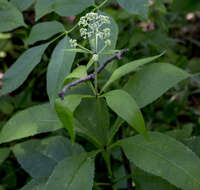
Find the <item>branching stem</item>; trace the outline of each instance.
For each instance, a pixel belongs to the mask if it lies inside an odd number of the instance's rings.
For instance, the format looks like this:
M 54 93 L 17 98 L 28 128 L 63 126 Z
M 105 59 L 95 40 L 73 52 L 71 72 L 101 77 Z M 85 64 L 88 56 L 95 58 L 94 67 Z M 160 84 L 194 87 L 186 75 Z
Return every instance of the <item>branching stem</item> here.
M 95 79 L 95 72 L 92 73 L 85 77 L 80 79 L 68 84 L 60 91 L 58 95 L 59 95 L 59 96 L 62 100 L 64 99 L 64 95 L 65 95 L 68 89 L 79 84 L 89 80 Z M 125 49 L 110 57 L 101 65 L 99 66 L 97 70 L 97 74 L 101 72 L 107 65 L 109 63 L 115 59 L 121 60 L 122 57 L 121 56 L 125 53 L 129 51 L 128 49 Z

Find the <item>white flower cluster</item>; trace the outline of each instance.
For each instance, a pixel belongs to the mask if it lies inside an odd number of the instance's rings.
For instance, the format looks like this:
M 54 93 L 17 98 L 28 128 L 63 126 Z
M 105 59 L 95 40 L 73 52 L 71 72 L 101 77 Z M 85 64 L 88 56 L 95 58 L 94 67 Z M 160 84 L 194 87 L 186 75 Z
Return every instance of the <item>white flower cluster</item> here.
M 96 38 L 105 39 L 106 39 L 110 37 L 110 28 L 103 28 L 105 27 L 104 24 L 109 24 L 111 23 L 109 18 L 108 16 L 100 15 L 97 13 L 91 12 L 80 18 L 79 25 L 81 27 L 80 32 L 81 36 L 85 39 L 89 38 L 93 36 Z
M 72 48 L 76 48 L 78 44 L 77 45 L 77 40 L 73 39 L 70 39 L 69 41 Z

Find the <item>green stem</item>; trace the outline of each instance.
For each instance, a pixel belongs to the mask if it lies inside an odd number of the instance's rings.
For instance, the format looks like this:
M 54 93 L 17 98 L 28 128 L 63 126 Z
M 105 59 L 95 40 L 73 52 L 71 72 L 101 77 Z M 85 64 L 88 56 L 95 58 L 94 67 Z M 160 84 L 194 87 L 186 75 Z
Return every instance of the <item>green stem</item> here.
M 104 51 L 107 46 L 105 44 L 104 47 L 97 53 L 100 54 Z
M 98 76 L 97 75 L 98 63 L 96 60 L 94 63 L 95 80 L 94 82 L 95 84 L 96 97 L 98 97 Z M 94 54 L 97 54 L 97 47 L 98 49 L 97 45 L 98 41 L 97 32 L 96 30 L 94 34 L 95 38 L 94 50 Z
M 113 175 L 111 167 L 110 153 L 106 150 L 107 151 L 102 152 L 102 154 L 106 163 L 106 164 L 110 178 L 113 178 Z
M 58 39 L 65 35 L 67 35 L 67 31 L 65 31 L 50 41 L 50 43 L 52 43 Z
M 100 183 L 98 182 L 93 185 L 98 186 L 110 186 L 112 184 L 108 183 Z
M 96 92 L 94 87 L 92 83 L 90 82 L 92 81 L 88 81 L 88 84 L 92 91 L 95 96 L 96 96 Z
M 95 73 L 95 86 L 96 96 L 98 96 L 98 77 L 97 72 L 98 66 L 98 62 L 95 61 L 94 65 L 95 69 L 94 67 Z
M 67 30 L 67 34 L 71 33 L 73 31 L 78 27 L 78 23 L 75 24 L 77 25 L 74 25 L 68 32 Z
M 93 54 L 91 53 L 93 52 L 88 49 L 84 47 L 79 44 L 77 44 L 78 47 L 86 51 L 91 54 Z
M 93 9 L 93 11 L 97 11 L 98 10 L 108 2 L 110 0 L 106 0 L 104 1 L 98 6 Z

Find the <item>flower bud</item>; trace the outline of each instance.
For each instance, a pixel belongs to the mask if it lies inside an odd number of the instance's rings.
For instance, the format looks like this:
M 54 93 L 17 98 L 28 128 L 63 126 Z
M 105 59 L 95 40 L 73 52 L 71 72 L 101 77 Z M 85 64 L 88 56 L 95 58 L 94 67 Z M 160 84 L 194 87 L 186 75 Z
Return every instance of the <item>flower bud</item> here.
M 105 43 L 106 46 L 111 46 L 111 41 L 110 40 L 106 40 Z
M 77 40 L 73 39 L 70 39 L 69 41 L 72 48 L 76 48 L 77 44 Z
M 94 54 L 92 58 L 96 63 L 98 60 L 98 56 L 99 58 L 98 54 Z

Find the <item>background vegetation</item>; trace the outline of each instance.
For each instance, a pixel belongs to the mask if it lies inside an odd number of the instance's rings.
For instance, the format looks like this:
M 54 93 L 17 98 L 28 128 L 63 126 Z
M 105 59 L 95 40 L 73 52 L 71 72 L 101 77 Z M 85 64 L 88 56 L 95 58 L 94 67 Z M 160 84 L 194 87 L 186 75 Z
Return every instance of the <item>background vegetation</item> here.
M 148 130 L 161 132 L 174 138 L 190 147 L 200 157 L 200 78 L 199 74 L 200 70 L 200 2 L 197 0 L 153 0 L 149 2 L 148 17 L 139 10 L 138 14 L 132 14 L 123 10 L 115 0 L 109 0 L 102 8 L 104 12 L 112 16 L 119 26 L 119 35 L 116 49 L 122 49 L 129 48 L 130 50 L 119 63 L 119 66 L 136 59 L 157 55 L 165 51 L 165 54 L 158 60 L 173 64 L 194 75 L 188 79 L 183 81 L 177 85 L 151 104 L 142 109 L 142 111 Z M 53 21 L 55 20 L 63 23 L 66 29 L 72 28 L 82 15 L 91 10 L 92 6 L 75 16 L 61 16 L 54 12 L 48 14 L 36 21 L 35 10 L 33 4 L 27 5 L 22 1 L 10 0 L 14 5 L 22 11 L 27 27 L 21 27 L 5 32 L 0 33 L 0 78 L 2 78 L 5 72 L 28 47 L 27 40 L 32 27 L 38 22 Z M 51 54 L 55 46 L 53 42 L 45 52 L 40 63 L 28 77 L 21 87 L 13 92 L 0 97 L 0 130 L 11 117 L 18 112 L 33 105 L 37 105 L 48 101 L 48 97 L 46 91 L 46 73 Z M 16 143 L 23 142 L 27 139 L 14 141 L 0 145 L 0 190 L 16 190 L 21 188 L 30 181 L 30 176 L 20 165 L 12 152 L 6 147 L 13 147 Z M 137 190 L 169 190 L 178 189 L 162 179 L 158 180 L 156 176 L 150 175 L 133 166 L 133 177 Z M 114 174 L 119 181 L 116 185 L 120 189 L 127 189 L 126 180 L 122 181 L 119 179 L 126 175 L 119 152 L 113 150 L 112 157 Z M 103 159 L 97 157 L 98 164 L 96 170 L 98 181 L 109 181 L 104 177 L 107 172 Z M 69 136 L 65 130 L 59 130 L 52 133 L 39 134 L 28 139 L 41 139 L 48 136 L 60 135 Z M 88 55 L 78 54 L 75 59 L 73 67 L 86 64 L 88 60 Z M 76 140 L 90 151 L 92 145 L 86 141 L 81 137 Z M 120 135 L 127 136 L 132 136 L 135 132 L 130 128 L 124 128 Z M 80 39 L 79 32 L 75 29 L 71 34 L 72 38 Z M 108 189 L 105 184 L 96 184 L 96 189 Z M 120 83 L 125 83 L 129 76 L 125 76 Z M 100 4 L 104 1 L 98 0 L 95 4 Z M 2 8 L 0 0 L 0 18 Z M 155 186 L 152 182 L 159 181 Z M 0 19 L 0 29 L 3 21 Z M 36 45 L 42 44 L 38 41 Z M 0 79 L 0 86 L 2 85 Z

